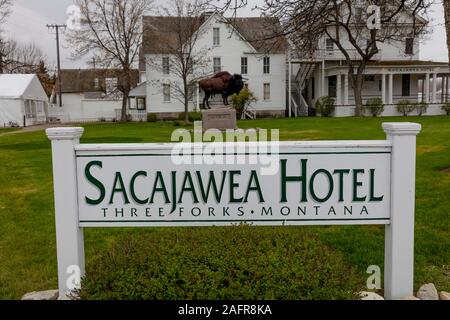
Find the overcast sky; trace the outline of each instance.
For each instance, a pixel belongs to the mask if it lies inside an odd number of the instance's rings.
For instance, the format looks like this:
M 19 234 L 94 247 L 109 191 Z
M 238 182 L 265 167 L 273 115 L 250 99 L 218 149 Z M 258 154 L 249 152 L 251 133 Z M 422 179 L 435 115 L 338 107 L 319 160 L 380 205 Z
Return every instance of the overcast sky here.
M 14 4 L 12 13 L 5 28 L 6 34 L 20 42 L 25 43 L 33 42 L 44 51 L 52 64 L 56 65 L 56 55 L 55 34 L 48 31 L 46 24 L 65 24 L 67 19 L 67 8 L 73 4 L 73 0 L 13 0 Z M 448 61 L 446 45 L 446 36 L 444 26 L 444 16 L 442 6 L 442 0 L 435 0 L 430 16 L 431 20 L 430 24 L 432 33 L 427 41 L 421 45 L 421 60 Z M 64 35 L 62 35 L 63 46 L 61 54 L 62 60 L 62 68 L 82 68 L 87 66 L 84 61 L 74 61 L 70 59 L 71 50 L 64 41 Z M 257 13 L 248 9 L 240 12 L 240 15 L 257 15 Z M 164 0 L 156 0 L 155 4 L 161 4 L 165 2 Z M 261 0 L 251 0 L 252 5 Z

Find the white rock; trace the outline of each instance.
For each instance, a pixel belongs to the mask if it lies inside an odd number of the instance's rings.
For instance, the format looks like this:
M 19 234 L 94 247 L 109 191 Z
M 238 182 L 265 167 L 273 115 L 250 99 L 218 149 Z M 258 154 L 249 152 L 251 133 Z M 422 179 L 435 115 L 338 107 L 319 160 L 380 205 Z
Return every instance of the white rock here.
M 31 292 L 24 295 L 21 300 L 57 300 L 59 294 L 58 290 L 49 290 L 45 291 Z
M 402 300 L 421 300 L 416 297 L 412 295 L 411 296 L 407 296 L 401 299 Z
M 360 294 L 361 300 L 386 300 L 381 296 L 379 295 L 374 292 L 370 292 L 362 291 Z
M 450 300 L 450 294 L 449 292 L 441 291 L 439 295 L 440 300 Z
M 426 284 L 420 287 L 419 291 L 418 291 L 416 296 L 421 300 L 439 300 L 439 296 L 434 284 L 430 283 L 428 284 Z

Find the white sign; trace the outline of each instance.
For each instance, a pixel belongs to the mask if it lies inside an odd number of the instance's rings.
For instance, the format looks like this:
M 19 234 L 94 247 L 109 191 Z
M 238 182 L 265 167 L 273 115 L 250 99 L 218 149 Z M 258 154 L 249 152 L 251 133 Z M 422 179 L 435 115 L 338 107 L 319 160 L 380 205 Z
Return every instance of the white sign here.
M 73 287 L 68 285 L 69 270 L 75 266 L 84 274 L 84 250 L 83 227 L 152 226 L 197 226 L 230 225 L 244 222 L 256 225 L 325 225 L 348 224 L 386 224 L 384 293 L 387 299 L 395 299 L 411 295 L 413 288 L 413 273 L 416 135 L 420 132 L 421 126 L 413 123 L 384 123 L 383 128 L 389 137 L 385 141 L 345 141 L 280 143 L 277 147 L 276 160 L 277 169 L 270 175 L 263 165 L 250 161 L 260 153 L 259 143 L 238 145 L 241 154 L 229 150 L 230 144 L 226 145 L 222 154 L 214 153 L 215 157 L 231 158 L 238 155 L 249 157 L 249 161 L 242 161 L 241 157 L 235 162 L 201 161 L 208 147 L 194 144 L 189 155 L 200 161 L 186 162 L 173 161 L 174 144 L 110 144 L 90 145 L 80 144 L 79 139 L 83 132 L 83 128 L 47 128 L 47 134 L 52 143 L 59 288 L 61 296 L 68 295 Z
M 117 146 L 77 146 L 77 168 L 79 219 L 81 227 L 136 226 L 198 226 L 227 225 L 245 222 L 257 225 L 369 224 L 388 224 L 390 220 L 390 175 L 391 145 L 384 141 L 379 143 L 337 142 L 315 145 L 311 143 L 283 143 L 279 149 L 278 171 L 272 175 L 261 175 L 261 165 L 241 164 L 221 164 L 203 165 L 187 164 L 175 166 L 171 160 L 173 145 L 141 145 L 139 150 L 114 151 Z M 253 154 L 248 148 L 244 151 L 250 158 Z

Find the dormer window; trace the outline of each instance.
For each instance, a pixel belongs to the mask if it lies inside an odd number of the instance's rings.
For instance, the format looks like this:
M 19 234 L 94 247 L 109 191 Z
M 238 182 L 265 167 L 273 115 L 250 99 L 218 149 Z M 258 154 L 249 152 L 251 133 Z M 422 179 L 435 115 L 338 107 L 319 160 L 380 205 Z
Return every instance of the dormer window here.
M 414 38 L 406 38 L 405 45 L 405 54 L 412 55 L 414 52 Z
M 213 28 L 213 45 L 215 46 L 219 46 L 220 44 L 220 29 L 218 28 Z
M 331 52 L 335 51 L 334 50 L 334 43 L 332 39 L 328 38 L 326 40 L 326 51 Z

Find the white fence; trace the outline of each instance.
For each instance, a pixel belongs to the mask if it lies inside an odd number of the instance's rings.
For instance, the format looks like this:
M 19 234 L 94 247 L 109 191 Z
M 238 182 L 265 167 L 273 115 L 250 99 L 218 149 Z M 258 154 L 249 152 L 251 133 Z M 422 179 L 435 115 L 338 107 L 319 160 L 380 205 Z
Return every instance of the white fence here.
M 127 110 L 127 117 L 128 117 L 130 121 L 138 122 L 142 122 L 147 121 L 147 111 L 145 110 L 130 109 L 132 110 Z M 122 111 L 121 109 L 117 109 L 115 110 L 116 116 L 116 120 L 119 121 L 121 120 Z
M 81 99 L 78 101 L 74 101 L 70 103 L 64 103 L 63 107 L 53 106 L 49 108 L 49 118 L 50 122 L 59 122 L 63 123 L 80 122 L 93 122 L 105 120 L 106 121 L 112 121 L 116 119 L 116 112 L 115 110 L 121 107 L 122 102 L 117 100 L 85 100 Z

